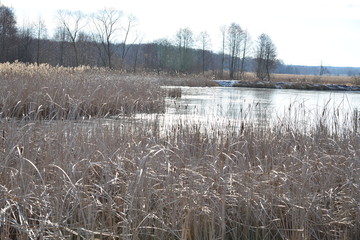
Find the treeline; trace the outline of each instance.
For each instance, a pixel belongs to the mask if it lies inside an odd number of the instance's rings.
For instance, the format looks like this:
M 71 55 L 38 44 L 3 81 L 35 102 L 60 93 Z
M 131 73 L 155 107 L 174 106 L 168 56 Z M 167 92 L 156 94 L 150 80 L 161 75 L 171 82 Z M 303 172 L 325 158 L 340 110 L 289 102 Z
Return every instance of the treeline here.
M 220 28 L 221 37 L 221 51 L 217 53 L 211 51 L 211 40 L 209 34 L 205 31 L 196 35 L 188 28 L 179 29 L 173 39 L 160 39 L 151 43 L 142 43 L 137 27 L 138 23 L 134 16 L 126 16 L 121 11 L 110 9 L 105 9 L 86 15 L 79 11 L 75 12 L 62 10 L 57 12 L 56 16 L 57 22 L 57 27 L 52 37 L 48 37 L 46 23 L 40 18 L 32 23 L 28 23 L 18 26 L 13 10 L 5 6 L 0 6 L 0 62 L 8 62 L 19 61 L 27 63 L 46 63 L 54 66 L 58 65 L 74 67 L 84 65 L 119 69 L 132 72 L 143 71 L 174 73 L 190 73 L 203 74 L 210 73 L 219 78 L 241 79 L 245 72 L 254 72 L 260 80 L 270 80 L 272 72 L 296 74 L 303 74 L 304 69 L 297 66 L 287 66 L 277 59 L 276 47 L 269 36 L 262 33 L 255 41 L 251 41 L 248 32 L 244 31 L 236 22 Z
M 344 67 L 322 66 L 313 66 L 291 65 L 287 65 L 279 63 L 274 73 L 286 74 L 305 75 L 326 75 L 347 76 L 359 76 L 360 74 L 360 68 L 358 67 Z
M 270 80 L 270 74 L 275 68 L 277 63 L 275 46 L 268 35 L 262 34 L 252 47 L 248 33 L 235 23 L 221 28 L 222 40 L 222 49 L 219 54 L 211 51 L 211 40 L 207 31 L 196 35 L 188 28 L 179 29 L 173 39 L 161 39 L 151 43 L 142 43 L 140 35 L 136 29 L 137 23 L 136 18 L 132 16 L 126 16 L 120 11 L 109 9 L 102 10 L 86 15 L 81 12 L 58 11 L 56 15 L 57 27 L 53 36 L 49 39 L 45 22 L 40 18 L 34 22 L 18 26 L 12 9 L 5 6 L 0 6 L 0 29 L 1 33 L 0 46 L 0 62 L 9 62 L 18 61 L 37 64 L 46 63 L 51 65 L 74 66 L 85 65 L 121 69 L 125 71 L 150 71 L 174 73 L 204 73 L 210 72 L 220 77 L 238 79 L 242 77 L 245 71 L 254 71 L 261 80 Z M 256 54 L 249 55 L 250 51 Z

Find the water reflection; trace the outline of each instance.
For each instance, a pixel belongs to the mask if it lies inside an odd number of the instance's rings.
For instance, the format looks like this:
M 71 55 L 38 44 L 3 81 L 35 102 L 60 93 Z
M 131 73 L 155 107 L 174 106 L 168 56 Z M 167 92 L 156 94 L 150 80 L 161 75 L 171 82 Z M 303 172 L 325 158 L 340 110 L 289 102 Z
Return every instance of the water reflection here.
M 201 87 L 182 87 L 182 97 L 177 99 L 167 98 L 166 105 L 165 123 L 176 121 L 180 119 L 191 119 L 198 122 L 207 123 L 235 121 L 238 124 L 242 121 L 248 122 L 259 125 L 267 125 L 277 123 L 281 120 L 286 119 L 305 125 L 317 121 L 320 117 L 324 117 L 324 110 L 329 116 L 329 112 L 337 113 L 338 121 L 342 121 L 360 105 L 360 96 L 358 92 L 311 91 L 280 89 L 264 89 L 242 88 L 216 87 L 209 88 Z

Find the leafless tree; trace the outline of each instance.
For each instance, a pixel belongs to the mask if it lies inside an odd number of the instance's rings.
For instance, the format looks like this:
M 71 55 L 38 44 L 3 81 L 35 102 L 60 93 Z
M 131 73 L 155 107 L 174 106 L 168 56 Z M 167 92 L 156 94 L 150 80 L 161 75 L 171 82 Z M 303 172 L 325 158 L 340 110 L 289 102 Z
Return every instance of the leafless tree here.
M 194 44 L 193 33 L 189 28 L 180 28 L 176 35 L 177 41 L 177 43 L 178 47 L 185 51 L 189 50 L 193 45 Z
M 0 6 L 0 62 L 3 62 L 15 60 L 16 56 L 15 55 L 17 33 L 15 16 L 13 12 L 10 8 L 4 6 Z
M 179 71 L 184 72 L 186 72 L 190 70 L 193 61 L 190 50 L 194 43 L 193 32 L 188 28 L 180 28 L 176 35 L 176 44 L 179 50 Z
M 137 67 L 139 58 L 139 54 L 142 40 L 141 39 L 137 45 L 135 45 L 134 58 L 133 69 L 133 73 L 136 73 L 137 69 L 136 71 Z
M 240 26 L 241 25 L 235 24 L 237 23 L 232 23 L 229 27 L 227 32 L 229 33 L 227 35 L 228 47 L 230 58 L 229 64 L 230 78 L 232 79 L 236 76 L 234 75 L 237 71 L 238 64 L 241 51 L 241 44 L 244 38 L 244 33 Z
M 41 40 L 45 38 L 46 38 L 47 34 L 47 29 L 44 20 L 39 16 L 38 20 L 35 24 L 36 34 L 36 62 L 38 66 L 40 63 L 40 56 Z
M 329 74 L 329 70 L 324 66 L 323 65 L 322 61 L 321 60 L 319 75 L 321 76 L 327 74 Z
M 78 34 L 78 38 L 77 43 L 80 51 L 79 52 L 79 62 L 84 65 L 97 65 L 98 61 L 97 47 L 96 46 L 97 44 L 94 39 L 92 34 L 88 32 L 82 31 Z
M 70 39 L 73 47 L 75 58 L 75 66 L 79 65 L 78 53 L 77 42 L 78 35 L 81 30 L 86 26 L 86 19 L 84 14 L 79 11 L 72 12 L 72 11 L 63 10 L 59 10 L 57 14 L 57 18 L 60 26 L 63 26 L 69 39 Z
M 244 31 L 244 37 L 243 44 L 242 55 L 241 60 L 240 73 L 241 78 L 243 78 L 244 74 L 244 66 L 245 60 L 247 56 L 248 52 L 249 41 L 250 41 L 248 32 L 246 31 Z
M 222 44 L 221 61 L 221 65 L 220 76 L 221 78 L 225 77 L 223 75 L 224 70 L 225 54 L 225 49 L 226 35 L 226 31 L 227 27 L 224 25 L 220 27 L 221 34 L 222 38 Z
M 147 65 L 155 68 L 158 74 L 159 73 L 163 71 L 171 71 L 176 69 L 177 67 L 176 60 L 175 62 L 173 51 L 174 53 L 174 48 L 175 48 L 168 39 L 159 39 L 153 42 L 153 50 L 152 52 L 148 52 L 146 59 Z
M 270 75 L 273 70 L 276 66 L 276 61 L 277 53 L 276 48 L 274 44 L 269 36 L 265 34 L 261 34 L 258 38 L 258 44 L 256 52 L 256 71 L 257 77 L 261 80 L 265 80 L 269 81 L 271 80 Z
M 34 36 L 34 26 L 27 21 L 24 21 L 22 26 L 18 31 L 18 36 L 19 40 L 18 45 L 18 60 L 24 62 L 31 62 L 32 60 L 32 50 L 31 48 Z
M 127 17 L 127 25 L 121 29 L 124 31 L 124 38 L 122 41 L 121 62 L 121 66 L 119 67 L 123 68 L 125 60 L 126 55 L 127 55 L 129 50 L 137 40 L 138 36 L 136 32 L 135 33 L 133 36 L 133 38 L 130 44 L 128 44 L 128 43 L 131 33 L 136 26 L 137 24 L 137 18 L 131 15 Z
M 205 60 L 206 52 L 210 46 L 211 42 L 210 39 L 210 35 L 206 32 L 201 32 L 200 35 L 201 46 L 202 52 L 202 68 L 203 76 L 205 73 Z
M 113 68 L 112 59 L 113 53 L 114 55 L 113 42 L 115 39 L 116 35 L 121 29 L 120 21 L 123 15 L 121 11 L 107 8 L 99 11 L 92 15 L 92 21 L 94 29 L 94 39 L 100 44 L 98 50 L 99 50 L 99 54 L 105 65 L 109 67 L 109 68 Z
M 66 30 L 64 26 L 58 26 L 55 32 L 54 38 L 59 44 L 59 65 L 62 66 L 64 65 L 64 57 L 65 47 L 66 36 L 67 38 Z

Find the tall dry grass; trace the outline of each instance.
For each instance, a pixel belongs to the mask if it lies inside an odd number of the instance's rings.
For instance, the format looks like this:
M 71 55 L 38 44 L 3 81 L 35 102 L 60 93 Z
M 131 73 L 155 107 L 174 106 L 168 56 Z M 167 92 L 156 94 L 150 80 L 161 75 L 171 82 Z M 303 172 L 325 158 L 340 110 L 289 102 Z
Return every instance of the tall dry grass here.
M 101 120 L 82 121 L 21 122 L 1 119 L 0 165 L 0 239 L 357 239 L 360 235 L 360 140 L 355 128 L 335 131 L 322 120 L 305 130 L 284 119 L 272 127 L 260 127 L 249 123 L 239 128 L 216 129 L 182 122 L 159 129 L 160 119 L 156 118 L 150 121 L 120 120 L 105 122 Z
M 153 78 L 140 76 L 125 75 L 115 71 L 111 71 L 104 69 L 89 68 L 85 67 L 74 68 L 52 67 L 48 65 L 42 65 L 38 66 L 30 64 L 16 63 L 13 64 L 5 63 L 0 65 L 0 117 L 5 117 L 36 120 L 41 119 L 78 119 L 84 117 L 102 117 L 111 115 L 130 114 L 141 112 L 148 113 L 160 112 L 164 110 L 164 94 L 160 88 L 159 82 Z
M 346 76 L 323 75 L 322 76 L 316 75 L 306 75 L 286 74 L 272 74 L 271 77 L 271 81 L 274 82 L 294 82 L 298 83 L 323 84 L 331 84 L 352 85 L 359 85 L 359 81 L 356 80 L 356 77 Z M 257 81 L 259 80 L 254 73 L 246 72 L 244 75 L 243 80 L 248 81 Z
M 357 84 L 353 77 L 349 76 L 344 76 L 324 75 L 321 76 L 317 75 L 302 75 L 282 74 L 273 74 L 273 80 L 271 81 L 278 82 L 298 82 L 303 83 L 324 84 L 332 84 L 353 85 L 357 85 Z
M 1 87 L 0 153 L 0 239 L 212 239 L 358 239 L 360 232 L 360 140 L 358 130 L 358 113 L 342 118 L 331 109 L 324 109 L 317 120 L 304 127 L 294 111 L 290 118 L 279 119 L 270 126 L 259 126 L 248 121 L 238 122 L 239 126 L 219 128 L 183 121 L 170 125 L 162 122 L 160 115 L 149 120 L 133 118 L 105 119 L 109 114 L 132 114 L 138 112 L 155 112 L 162 108 L 163 94 L 154 79 L 127 76 L 100 69 L 86 69 L 54 68 L 44 65 L 38 67 L 20 64 L 10 65 L 1 65 Z M 99 118 L 88 119 L 89 115 Z M 297 114 L 304 114 L 300 109 Z

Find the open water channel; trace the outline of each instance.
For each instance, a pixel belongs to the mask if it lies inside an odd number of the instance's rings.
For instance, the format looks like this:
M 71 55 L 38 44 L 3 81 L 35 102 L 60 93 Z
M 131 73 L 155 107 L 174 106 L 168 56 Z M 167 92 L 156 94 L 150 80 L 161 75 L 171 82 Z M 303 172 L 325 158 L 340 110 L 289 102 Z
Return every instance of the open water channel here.
M 354 116 L 360 106 L 360 92 L 332 91 L 316 91 L 281 89 L 266 89 L 246 88 L 224 87 L 181 87 L 181 97 L 177 98 L 166 98 L 166 111 L 164 115 L 164 122 L 167 124 L 182 121 L 191 121 L 195 123 L 217 125 L 237 125 L 241 122 L 251 123 L 260 126 L 268 126 L 273 124 L 277 124 L 282 121 L 286 121 L 306 126 L 310 126 L 321 120 L 330 124 L 339 124 L 343 125 L 352 124 Z

